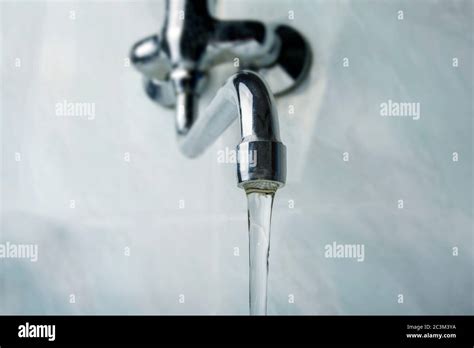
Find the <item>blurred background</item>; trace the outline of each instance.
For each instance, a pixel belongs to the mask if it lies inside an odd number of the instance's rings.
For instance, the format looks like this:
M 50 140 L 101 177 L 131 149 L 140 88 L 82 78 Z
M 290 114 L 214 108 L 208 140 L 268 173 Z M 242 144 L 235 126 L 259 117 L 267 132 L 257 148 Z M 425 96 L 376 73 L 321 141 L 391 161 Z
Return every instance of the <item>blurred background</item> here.
M 202 156 L 191 161 L 180 153 L 175 140 L 174 111 L 153 104 L 143 93 L 140 74 L 130 66 L 127 56 L 134 42 L 162 29 L 165 1 L 1 1 L 1 220 L 0 243 L 38 244 L 38 262 L 11 258 L 0 258 L 0 314 L 248 314 L 248 244 L 245 193 L 236 186 L 235 164 L 218 162 L 218 151 L 235 148 L 240 134 L 237 122 Z M 277 100 L 282 138 L 288 149 L 288 177 L 286 187 L 276 193 L 272 222 L 268 314 L 473 314 L 473 125 L 473 1 L 406 1 L 218 0 L 215 15 L 220 18 L 280 21 L 298 28 L 311 43 L 314 59 L 309 79 L 299 89 Z M 365 261 L 325 258 L 325 246 L 334 242 L 365 245 Z M 380 116 L 380 104 L 388 101 L 420 103 L 420 118 Z M 231 63 L 215 69 L 200 105 L 203 109 L 218 88 L 234 70 Z M 93 116 L 60 116 L 57 109 L 63 101 L 93 104 Z

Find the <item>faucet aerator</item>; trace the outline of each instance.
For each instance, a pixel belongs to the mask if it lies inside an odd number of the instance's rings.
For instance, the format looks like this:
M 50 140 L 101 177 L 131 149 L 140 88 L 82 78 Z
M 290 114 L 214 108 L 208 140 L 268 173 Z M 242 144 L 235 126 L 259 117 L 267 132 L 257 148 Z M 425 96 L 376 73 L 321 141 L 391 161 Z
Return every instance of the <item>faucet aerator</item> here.
M 248 142 L 241 142 L 237 147 L 238 158 L 237 165 L 237 170 L 238 186 L 248 191 L 260 190 L 267 191 L 275 191 L 284 186 L 286 179 L 286 147 L 282 142 L 276 141 L 252 141 Z

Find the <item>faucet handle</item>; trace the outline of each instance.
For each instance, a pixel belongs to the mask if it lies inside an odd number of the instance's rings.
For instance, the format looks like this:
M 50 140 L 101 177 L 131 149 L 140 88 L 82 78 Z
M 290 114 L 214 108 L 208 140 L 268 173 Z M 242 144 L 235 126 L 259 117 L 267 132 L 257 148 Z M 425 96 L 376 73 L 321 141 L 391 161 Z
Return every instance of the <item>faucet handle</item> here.
M 168 57 L 161 49 L 161 44 L 158 35 L 152 35 L 137 42 L 132 48 L 130 54 L 131 61 L 137 70 L 141 72 L 145 77 L 152 79 L 156 79 L 164 81 L 169 79 L 169 75 L 172 69 L 171 63 Z
M 147 95 L 155 102 L 166 107 L 173 107 L 176 103 L 176 98 L 172 82 L 170 76 L 172 70 L 172 66 L 170 61 L 166 54 L 161 49 L 161 44 L 158 35 L 152 35 L 141 40 L 134 45 L 131 50 L 130 55 L 131 62 L 137 70 L 143 74 L 144 78 L 144 88 Z

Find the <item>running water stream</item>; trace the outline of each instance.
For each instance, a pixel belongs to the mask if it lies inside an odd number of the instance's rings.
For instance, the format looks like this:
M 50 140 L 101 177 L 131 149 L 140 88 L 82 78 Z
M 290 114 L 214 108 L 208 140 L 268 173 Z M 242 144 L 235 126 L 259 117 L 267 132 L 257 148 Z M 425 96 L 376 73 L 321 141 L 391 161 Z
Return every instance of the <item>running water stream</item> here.
M 272 186 L 270 189 L 246 189 L 248 202 L 249 251 L 249 303 L 251 315 L 266 315 L 267 311 L 267 283 L 269 266 L 270 232 L 272 208 L 275 191 Z

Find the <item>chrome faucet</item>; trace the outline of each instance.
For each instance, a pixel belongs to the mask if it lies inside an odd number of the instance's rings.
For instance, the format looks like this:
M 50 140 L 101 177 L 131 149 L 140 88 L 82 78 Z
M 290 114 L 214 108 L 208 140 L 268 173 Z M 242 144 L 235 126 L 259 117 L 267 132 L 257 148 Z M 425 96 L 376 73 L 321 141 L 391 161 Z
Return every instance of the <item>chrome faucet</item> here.
M 221 21 L 210 15 L 208 0 L 166 0 L 166 19 L 160 36 L 153 35 L 136 43 L 131 50 L 131 61 L 144 76 L 145 91 L 152 100 L 166 107 L 176 106 L 176 127 L 180 148 L 186 156 L 195 157 L 204 151 L 236 118 L 240 117 L 242 139 L 238 147 L 238 161 L 237 170 L 239 186 L 248 189 L 271 186 L 277 188 L 285 184 L 286 172 L 286 148 L 280 140 L 277 114 L 273 97 L 286 93 L 299 84 L 307 74 L 311 61 L 311 51 L 305 39 L 294 29 L 286 25 L 270 25 L 255 21 Z M 231 62 L 241 70 L 227 80 L 201 116 L 197 117 L 198 99 L 206 84 L 211 67 L 226 62 Z M 247 159 L 253 158 L 256 153 L 257 159 L 251 162 Z

